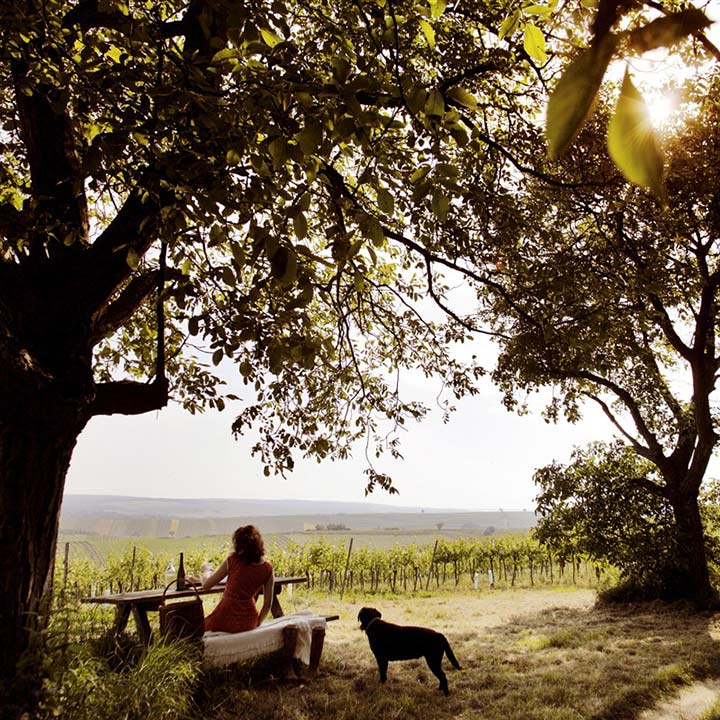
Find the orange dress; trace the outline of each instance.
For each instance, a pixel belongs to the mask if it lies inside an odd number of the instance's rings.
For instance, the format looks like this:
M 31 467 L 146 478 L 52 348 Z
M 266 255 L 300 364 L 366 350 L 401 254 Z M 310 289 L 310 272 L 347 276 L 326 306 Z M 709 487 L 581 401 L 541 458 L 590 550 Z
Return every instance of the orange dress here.
M 258 611 L 256 605 L 256 596 L 272 573 L 272 565 L 266 561 L 256 564 L 245 564 L 235 554 L 228 556 L 228 574 L 225 589 L 220 602 L 214 610 L 205 620 L 205 630 L 234 633 L 255 629 L 258 625 Z

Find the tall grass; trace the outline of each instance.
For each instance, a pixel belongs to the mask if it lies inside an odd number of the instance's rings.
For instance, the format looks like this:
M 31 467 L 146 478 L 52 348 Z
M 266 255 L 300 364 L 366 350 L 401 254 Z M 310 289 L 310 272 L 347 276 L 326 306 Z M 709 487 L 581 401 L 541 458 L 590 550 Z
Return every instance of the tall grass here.
M 158 641 L 145 650 L 135 635 L 123 634 L 117 637 L 109 630 L 111 618 L 107 613 L 93 613 L 70 603 L 54 613 L 44 637 L 44 664 L 46 671 L 38 714 L 38 719 L 63 718 L 70 720 L 187 720 L 197 716 L 194 697 L 201 674 L 201 654 L 200 649 L 186 642 L 167 644 Z

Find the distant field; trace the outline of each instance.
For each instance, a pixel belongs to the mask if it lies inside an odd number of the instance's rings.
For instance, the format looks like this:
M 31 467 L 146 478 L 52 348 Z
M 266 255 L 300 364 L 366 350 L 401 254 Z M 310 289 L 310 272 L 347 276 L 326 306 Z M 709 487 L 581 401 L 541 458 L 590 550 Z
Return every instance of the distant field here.
M 200 554 L 202 550 L 217 550 L 230 545 L 230 538 L 225 535 L 216 535 L 174 538 L 168 537 L 131 537 L 97 538 L 86 535 L 60 533 L 58 552 L 63 554 L 65 543 L 70 543 L 70 558 L 100 556 L 104 559 L 122 554 L 133 546 L 145 548 L 155 555 L 177 555 L 181 552 L 189 554 Z M 352 537 L 355 549 L 362 547 L 389 548 L 397 545 L 432 544 L 438 538 L 444 538 L 449 540 L 463 538 L 476 539 L 484 536 L 484 532 L 458 529 L 417 531 L 413 530 L 362 531 L 312 531 L 285 533 L 268 533 L 264 535 L 270 557 L 274 546 L 285 548 L 292 542 L 302 545 L 324 540 L 334 544 L 343 543 L 348 545 Z M 502 536 L 522 537 L 527 533 L 509 533 Z

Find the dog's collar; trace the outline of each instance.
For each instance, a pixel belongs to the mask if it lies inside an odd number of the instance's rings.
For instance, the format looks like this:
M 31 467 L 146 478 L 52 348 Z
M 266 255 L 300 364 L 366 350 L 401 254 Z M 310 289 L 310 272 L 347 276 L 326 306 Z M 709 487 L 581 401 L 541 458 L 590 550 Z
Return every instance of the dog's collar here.
M 377 616 L 375 617 L 373 617 L 370 621 L 365 627 L 364 629 L 366 633 L 369 628 L 373 623 L 374 622 L 379 619 Z

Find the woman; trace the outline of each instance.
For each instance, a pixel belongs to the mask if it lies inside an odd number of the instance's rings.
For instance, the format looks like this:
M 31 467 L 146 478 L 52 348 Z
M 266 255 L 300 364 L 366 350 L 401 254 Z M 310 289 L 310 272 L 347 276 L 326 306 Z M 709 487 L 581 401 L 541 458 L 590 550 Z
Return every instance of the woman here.
M 205 630 L 235 633 L 254 629 L 262 623 L 270 610 L 273 601 L 274 587 L 274 572 L 271 564 L 263 560 L 264 552 L 264 543 L 260 533 L 252 524 L 238 528 L 233 535 L 234 552 L 222 564 L 202 585 L 202 589 L 208 589 L 219 583 L 227 574 L 227 580 L 222 598 L 216 608 L 205 620 Z M 263 603 L 259 614 L 256 605 L 256 597 L 261 589 L 263 593 Z

